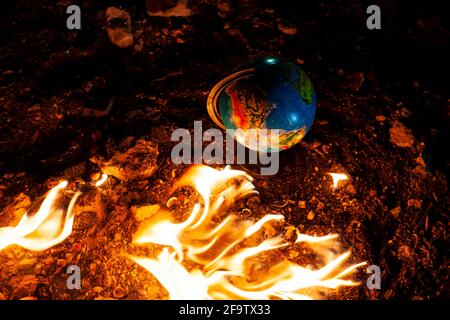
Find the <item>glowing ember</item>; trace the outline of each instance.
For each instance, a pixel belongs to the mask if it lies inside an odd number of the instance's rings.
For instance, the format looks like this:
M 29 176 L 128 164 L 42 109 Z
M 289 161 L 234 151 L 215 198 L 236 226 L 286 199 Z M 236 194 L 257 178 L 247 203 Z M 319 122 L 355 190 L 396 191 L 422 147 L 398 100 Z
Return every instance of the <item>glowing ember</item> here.
M 336 189 L 340 181 L 347 180 L 348 178 L 349 177 L 345 174 L 339 173 L 327 173 L 332 177 L 333 181 L 333 189 Z
M 9 246 L 15 244 L 27 249 L 35 251 L 39 251 L 47 249 L 65 240 L 71 234 L 73 225 L 74 215 L 72 212 L 73 207 L 80 193 L 75 193 L 68 206 L 66 214 L 64 216 L 64 210 L 56 207 L 55 202 L 59 194 L 67 185 L 67 181 L 63 181 L 55 187 L 51 189 L 41 205 L 38 211 L 33 215 L 26 213 L 15 227 L 6 227 L 0 228 L 0 250 Z
M 101 177 L 100 177 L 98 181 L 96 181 L 95 186 L 98 187 L 102 185 L 107 180 L 108 176 L 107 174 L 103 173 Z
M 274 230 L 277 225 L 285 222 L 282 215 L 266 215 L 256 221 L 245 220 L 230 211 L 235 201 L 251 193 L 255 192 L 251 177 L 241 171 L 225 169 L 221 171 L 205 166 L 193 166 L 175 187 L 183 185 L 191 185 L 198 191 L 203 200 L 203 204 L 196 203 L 190 215 L 184 222 L 176 223 L 170 212 L 162 209 L 147 219 L 140 227 L 134 238 L 134 243 L 151 243 L 166 246 L 156 258 L 128 256 L 153 274 L 168 292 L 171 299 L 304 299 L 319 298 L 330 289 L 336 289 L 342 286 L 353 286 L 359 284 L 345 278 L 364 263 L 344 267 L 344 262 L 350 257 L 350 252 L 337 254 L 339 246 L 336 235 L 318 237 L 302 234 L 295 228 L 295 241 L 289 242 L 280 234 L 274 236 L 268 235 L 268 230 Z M 301 247 L 300 252 L 306 251 L 315 256 L 307 265 L 303 266 L 285 259 L 277 249 L 288 246 L 295 248 Z

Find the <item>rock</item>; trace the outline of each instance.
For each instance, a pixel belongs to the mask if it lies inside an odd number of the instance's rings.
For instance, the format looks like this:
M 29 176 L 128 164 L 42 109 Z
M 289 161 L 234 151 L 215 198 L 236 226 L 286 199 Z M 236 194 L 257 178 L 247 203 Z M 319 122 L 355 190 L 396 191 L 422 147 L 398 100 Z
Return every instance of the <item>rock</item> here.
M 43 264 L 48 267 L 54 264 L 56 260 L 51 256 L 50 256 L 46 257 L 46 258 L 42 260 Z
M 376 121 L 381 122 L 385 121 L 386 119 L 386 117 L 382 115 L 377 115 L 376 117 Z
M 419 165 L 417 166 L 413 169 L 413 173 L 414 173 L 420 176 L 425 176 L 427 173 L 424 166 Z
M 153 175 L 157 168 L 158 147 L 156 143 L 142 139 L 139 139 L 135 145 L 124 152 L 116 152 L 110 159 L 106 161 L 98 157 L 94 157 L 89 160 L 99 165 L 103 173 L 113 176 L 122 181 L 143 180 Z
M 38 300 L 38 298 L 33 296 L 25 296 L 27 297 L 23 297 L 18 300 Z
M 227 0 L 219 0 L 216 5 L 218 10 L 218 15 L 223 18 L 224 18 L 229 15 L 229 14 L 231 10 L 231 1 Z
M 157 204 L 153 205 L 148 205 L 135 208 L 134 210 L 132 209 L 134 212 L 135 219 L 138 221 L 141 221 L 151 216 L 160 210 L 160 206 Z
M 315 216 L 314 212 L 312 210 L 308 212 L 307 217 L 308 220 L 313 220 Z
M 392 143 L 399 147 L 405 148 L 410 147 L 413 145 L 414 141 L 414 137 L 411 130 L 403 125 L 402 123 L 398 121 L 393 121 L 392 126 L 389 130 L 390 134 L 390 139 L 391 143 Z
M 106 11 L 107 28 L 106 28 L 110 41 L 115 45 L 121 48 L 127 48 L 133 45 L 134 41 L 133 36 L 131 33 L 131 19 L 130 15 L 127 11 L 113 7 L 108 7 Z
M 37 261 L 33 258 L 26 258 L 19 262 L 20 269 L 25 270 L 30 268 L 34 266 L 36 262 Z
M 304 209 L 306 208 L 306 201 L 303 201 L 299 200 L 298 203 L 298 207 Z
M 294 35 L 297 33 L 297 29 L 294 25 L 287 23 L 280 22 L 278 25 L 278 30 L 283 33 L 289 35 Z
M 17 298 L 20 297 L 29 296 L 33 294 L 38 284 L 38 278 L 34 275 L 27 275 L 23 276 L 18 276 L 14 277 L 9 281 L 9 285 L 13 288 L 14 292 L 13 291 L 13 296 Z
M 76 230 L 84 230 L 94 225 L 98 222 L 97 215 L 98 214 L 94 211 L 89 211 L 82 208 L 77 207 L 77 210 L 75 210 L 76 219 L 73 225 L 73 229 Z
M 115 298 L 120 299 L 126 296 L 127 292 L 126 291 L 123 287 L 119 286 L 117 287 L 113 290 L 113 295 Z
M 422 207 L 422 201 L 417 199 L 409 199 L 407 202 L 407 206 L 409 207 L 413 207 L 419 209 Z
M 398 257 L 405 261 L 407 261 L 411 259 L 412 257 L 411 252 L 408 246 L 404 245 L 400 247 L 399 246 L 397 253 Z
M 57 259 L 56 264 L 58 267 L 65 268 L 67 265 L 67 261 L 64 259 Z
M 248 43 L 248 41 L 241 32 L 240 30 L 236 29 L 229 29 L 227 32 L 228 36 L 229 34 L 230 36 L 239 47 L 245 47 Z
M 92 276 L 94 276 L 96 274 L 97 268 L 97 264 L 93 262 L 93 264 L 92 262 L 89 266 L 89 271 Z
M 425 167 L 425 165 L 426 165 L 422 155 L 421 155 L 417 157 L 415 161 L 417 162 L 415 163 L 417 163 L 423 167 Z
M 103 288 L 99 286 L 97 286 L 92 289 L 95 293 L 101 294 L 99 293 L 103 292 Z
M 391 210 L 391 213 L 396 220 L 399 216 L 401 212 L 401 207 L 399 206 Z
M 400 110 L 401 117 L 402 116 L 406 118 L 410 117 L 412 113 L 410 110 L 404 107 Z
M 72 252 L 80 252 L 82 250 L 83 246 L 82 242 L 78 242 L 74 244 L 71 249 Z
M 298 251 L 294 250 L 289 250 L 289 257 L 290 259 L 294 259 L 299 256 L 299 255 Z
M 285 235 L 284 233 L 285 238 L 289 241 L 295 241 L 297 237 L 297 228 L 291 225 L 285 227 Z
M 347 184 L 346 191 L 352 195 L 355 195 L 357 192 L 353 185 L 349 184 L 348 186 Z
M 364 72 L 353 72 L 346 76 L 346 77 L 342 84 L 343 89 L 348 89 L 354 92 L 358 92 L 360 89 L 365 80 L 365 76 Z
M 104 277 L 103 285 L 106 287 L 110 287 L 112 286 L 114 282 L 114 278 L 108 274 Z
M 4 209 L 3 213 L 4 213 L 12 219 L 10 222 L 11 225 L 16 225 L 31 206 L 31 201 L 29 196 L 23 193 L 20 193 L 19 195 L 15 197 L 13 203 L 9 205 Z
M 145 2 L 147 10 L 147 14 L 150 16 L 169 17 L 175 16 L 178 17 L 184 17 L 192 15 L 192 11 L 187 4 L 187 0 L 146 0 Z
M 124 20 L 127 22 L 131 20 L 131 18 L 128 12 L 124 10 L 114 7 L 108 7 L 106 11 L 106 19 L 108 24 L 113 23 L 119 23 L 124 21 L 113 21 L 116 19 Z
M 317 140 L 313 140 L 310 144 L 312 148 L 313 149 L 317 149 L 321 144 L 321 142 Z
M 127 48 L 133 45 L 134 42 L 133 37 L 130 33 L 122 29 L 115 29 L 107 28 L 108 35 L 112 43 L 117 46 L 121 48 Z

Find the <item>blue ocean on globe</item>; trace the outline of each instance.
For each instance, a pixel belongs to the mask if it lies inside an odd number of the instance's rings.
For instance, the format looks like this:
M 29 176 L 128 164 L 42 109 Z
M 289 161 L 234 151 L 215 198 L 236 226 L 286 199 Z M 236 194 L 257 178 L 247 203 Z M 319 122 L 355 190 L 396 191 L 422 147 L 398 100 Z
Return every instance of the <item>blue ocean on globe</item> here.
M 306 74 L 299 66 L 276 57 L 264 57 L 243 65 L 234 73 L 223 81 L 215 99 L 224 128 L 240 131 L 234 136 L 236 140 L 247 147 L 259 151 L 279 151 L 287 149 L 299 142 L 311 128 L 314 120 L 316 108 L 316 95 L 312 83 Z M 281 132 L 277 135 L 277 139 L 258 135 L 259 142 L 256 146 L 251 141 L 250 133 L 262 131 L 258 129 L 277 129 Z

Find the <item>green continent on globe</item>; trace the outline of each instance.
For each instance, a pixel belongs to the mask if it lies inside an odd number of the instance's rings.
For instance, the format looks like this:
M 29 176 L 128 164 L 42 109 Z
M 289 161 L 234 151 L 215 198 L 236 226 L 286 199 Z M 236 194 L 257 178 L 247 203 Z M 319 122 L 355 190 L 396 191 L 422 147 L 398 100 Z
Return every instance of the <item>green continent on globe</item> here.
M 306 104 L 312 104 L 313 100 L 313 96 L 314 92 L 312 83 L 304 71 L 300 69 L 300 81 L 299 88 L 301 97 Z

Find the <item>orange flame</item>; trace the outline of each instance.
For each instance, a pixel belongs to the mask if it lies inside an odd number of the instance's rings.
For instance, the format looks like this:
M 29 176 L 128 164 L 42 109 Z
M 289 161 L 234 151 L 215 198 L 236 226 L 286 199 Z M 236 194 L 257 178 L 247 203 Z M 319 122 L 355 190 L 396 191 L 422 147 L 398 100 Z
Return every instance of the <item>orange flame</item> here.
M 203 206 L 196 202 L 190 215 L 184 222 L 178 223 L 174 222 L 171 213 L 162 209 L 146 220 L 140 227 L 134 238 L 134 243 L 142 244 L 151 243 L 166 246 L 156 258 L 127 256 L 152 273 L 167 290 L 171 299 L 306 299 L 317 298 L 327 289 L 335 289 L 341 286 L 353 286 L 359 284 L 345 278 L 364 263 L 343 267 L 344 262 L 349 258 L 350 252 L 336 254 L 337 234 L 318 237 L 301 234 L 297 229 L 295 244 L 290 243 L 280 235 L 269 237 L 263 235 L 266 226 L 284 221 L 284 216 L 276 214 L 266 215 L 255 222 L 243 219 L 236 214 L 230 213 L 233 203 L 244 196 L 255 192 L 251 177 L 242 171 L 226 169 L 221 171 L 205 166 L 193 166 L 175 187 L 183 185 L 192 185 L 203 198 Z M 251 267 L 256 265 L 255 258 L 271 254 L 276 249 L 301 243 L 312 251 L 324 265 L 315 268 L 313 265 L 302 266 L 285 259 L 277 262 L 274 258 L 263 266 L 268 270 L 252 280 Z M 183 265 L 187 263 L 196 265 L 189 270 Z
M 60 193 L 67 185 L 67 181 L 64 181 L 59 184 L 50 190 L 48 194 L 42 203 L 38 211 L 33 215 L 26 213 L 15 227 L 6 227 L 0 228 L 0 250 L 14 244 L 33 251 L 38 251 L 45 250 L 62 242 L 71 234 L 74 220 L 74 215 L 72 211 L 74 204 L 81 193 L 76 191 L 69 204 L 64 219 L 64 210 L 56 207 L 55 202 Z M 64 223 L 62 228 L 61 223 Z
M 327 173 L 332 177 L 333 181 L 333 189 L 336 189 L 340 181 L 347 180 L 348 178 L 349 177 L 345 174 L 339 173 Z
M 99 179 L 99 180 L 95 182 L 95 187 L 99 187 L 100 186 L 104 183 L 105 183 L 108 178 L 108 175 L 104 173 L 103 173 Z

